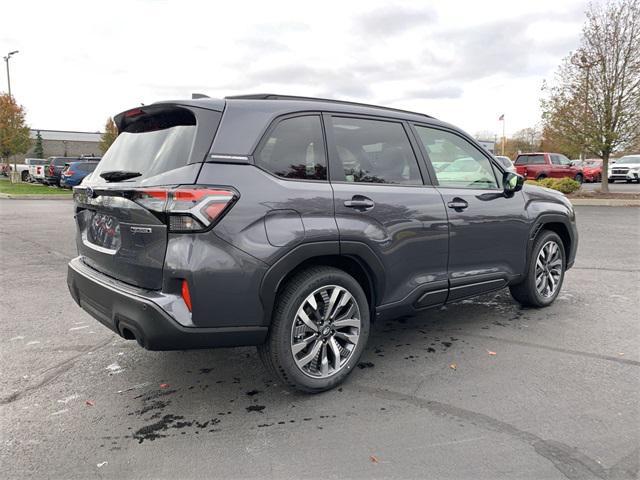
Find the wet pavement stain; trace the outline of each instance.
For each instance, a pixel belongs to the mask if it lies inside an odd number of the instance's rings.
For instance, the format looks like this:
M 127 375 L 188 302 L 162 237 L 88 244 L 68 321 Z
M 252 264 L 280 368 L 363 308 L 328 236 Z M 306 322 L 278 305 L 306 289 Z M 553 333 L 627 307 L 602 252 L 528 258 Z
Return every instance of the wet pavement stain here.
M 252 405 L 247 407 L 246 408 L 247 412 L 251 412 L 253 411 L 262 413 L 262 412 L 266 407 L 263 405 Z
M 253 390 L 247 391 L 246 394 L 248 396 L 252 396 L 256 395 L 260 393 L 262 393 L 262 391 L 255 389 Z
M 356 365 L 361 369 L 369 368 L 373 368 L 374 366 L 375 365 L 371 362 L 361 362 Z

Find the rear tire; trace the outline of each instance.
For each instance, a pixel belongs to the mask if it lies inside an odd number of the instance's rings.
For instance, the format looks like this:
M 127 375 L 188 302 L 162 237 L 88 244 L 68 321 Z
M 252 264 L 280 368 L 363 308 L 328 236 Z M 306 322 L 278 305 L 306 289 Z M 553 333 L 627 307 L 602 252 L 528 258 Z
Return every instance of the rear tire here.
M 360 284 L 344 271 L 329 266 L 317 266 L 302 271 L 291 278 L 284 286 L 277 297 L 268 338 L 264 344 L 258 346 L 258 353 L 266 368 L 289 387 L 306 392 L 315 393 L 331 389 L 340 384 L 357 364 L 366 345 L 370 326 L 370 314 L 367 298 Z
M 29 172 L 25 170 L 24 169 L 21 173 L 21 181 L 23 182 L 27 182 L 29 179 Z
M 546 176 L 548 175 L 542 174 L 537 177 L 536 176 L 536 181 L 539 181 L 544 179 L 548 177 Z
M 562 287 L 566 263 L 565 250 L 561 239 L 554 231 L 543 230 L 535 240 L 528 266 L 526 277 L 521 283 L 510 286 L 510 291 L 513 298 L 524 306 L 539 308 L 549 306 L 554 302 Z

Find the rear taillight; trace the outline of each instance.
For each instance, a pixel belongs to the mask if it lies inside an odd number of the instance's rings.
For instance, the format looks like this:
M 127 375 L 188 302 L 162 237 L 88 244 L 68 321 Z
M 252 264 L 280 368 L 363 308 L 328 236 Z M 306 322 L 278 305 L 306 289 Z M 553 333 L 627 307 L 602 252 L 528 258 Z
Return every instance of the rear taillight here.
M 182 279 L 181 293 L 182 297 L 185 304 L 190 312 L 192 311 L 192 304 L 190 292 L 187 280 Z
M 145 188 L 136 190 L 133 200 L 144 207 L 152 211 L 167 214 L 169 230 L 173 232 L 196 232 L 205 230 L 215 224 L 237 200 L 238 194 L 233 190 L 222 188 L 200 187 L 179 187 L 174 189 L 164 188 Z
M 49 173 L 50 176 L 54 176 L 55 174 L 55 170 L 53 165 L 50 165 L 48 169 Z
M 65 176 L 71 176 L 75 174 L 75 172 L 70 170 L 66 170 L 63 174 Z

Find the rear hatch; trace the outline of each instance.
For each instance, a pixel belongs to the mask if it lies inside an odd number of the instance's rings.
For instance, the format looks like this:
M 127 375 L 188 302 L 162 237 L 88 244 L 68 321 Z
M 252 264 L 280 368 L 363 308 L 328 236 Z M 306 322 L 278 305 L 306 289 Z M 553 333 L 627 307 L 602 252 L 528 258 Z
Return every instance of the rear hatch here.
M 92 173 L 87 176 L 81 186 L 74 189 L 77 229 L 77 244 L 79 253 L 87 264 L 100 272 L 141 288 L 156 290 L 162 287 L 162 273 L 168 237 L 168 219 L 165 210 L 171 191 L 181 185 L 194 185 L 202 163 L 206 158 L 221 116 L 221 112 L 196 107 L 171 104 L 155 104 L 124 112 L 114 118 L 120 133 Z

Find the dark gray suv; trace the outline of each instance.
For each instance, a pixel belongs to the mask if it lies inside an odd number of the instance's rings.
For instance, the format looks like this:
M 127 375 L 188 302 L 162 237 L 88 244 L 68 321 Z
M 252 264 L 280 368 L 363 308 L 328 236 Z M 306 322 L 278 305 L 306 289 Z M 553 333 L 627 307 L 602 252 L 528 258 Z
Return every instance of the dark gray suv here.
M 509 286 L 516 301 L 535 308 L 550 305 L 558 295 L 565 272 L 574 262 L 577 245 L 575 215 L 569 200 L 555 191 L 524 185 L 520 175 L 506 171 L 466 133 L 426 115 L 382 107 L 319 99 L 271 95 L 250 95 L 219 100 L 207 98 L 162 102 L 125 111 L 114 118 L 120 133 L 94 172 L 74 191 L 78 255 L 68 266 L 68 286 L 78 304 L 111 330 L 152 350 L 184 349 L 256 345 L 267 368 L 289 386 L 314 393 L 338 385 L 357 363 L 366 344 L 371 322 L 411 314 Z

